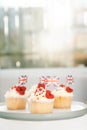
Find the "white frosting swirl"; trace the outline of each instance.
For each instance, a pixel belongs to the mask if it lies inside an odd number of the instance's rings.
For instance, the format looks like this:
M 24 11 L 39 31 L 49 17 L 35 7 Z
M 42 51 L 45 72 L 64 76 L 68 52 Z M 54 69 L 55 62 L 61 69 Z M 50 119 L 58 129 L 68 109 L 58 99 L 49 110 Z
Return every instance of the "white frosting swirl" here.
M 33 85 L 35 86 L 32 86 L 31 90 L 30 88 L 29 91 L 28 90 L 27 94 L 29 98 L 32 94 L 33 93 L 34 93 L 37 87 L 37 85 Z
M 28 100 L 29 102 L 33 100 L 33 101 L 40 102 L 53 102 L 54 100 L 54 98 L 50 99 L 49 99 L 45 96 L 46 94 L 46 90 L 45 89 L 41 87 L 42 89 L 40 92 L 37 88 L 37 84 L 36 86 L 35 84 L 29 91 L 29 96 Z M 36 91 L 35 93 L 36 90 L 37 89 L 37 93 Z
M 67 92 L 65 87 L 59 87 L 51 93 L 55 94 L 54 95 L 54 96 L 59 97 L 59 96 L 66 97 L 72 97 L 73 96 L 73 92 Z
M 5 94 L 5 98 L 27 98 L 27 92 L 26 90 L 24 95 L 20 95 L 16 90 L 15 88 L 12 89 L 11 87 L 10 90 L 8 90 Z

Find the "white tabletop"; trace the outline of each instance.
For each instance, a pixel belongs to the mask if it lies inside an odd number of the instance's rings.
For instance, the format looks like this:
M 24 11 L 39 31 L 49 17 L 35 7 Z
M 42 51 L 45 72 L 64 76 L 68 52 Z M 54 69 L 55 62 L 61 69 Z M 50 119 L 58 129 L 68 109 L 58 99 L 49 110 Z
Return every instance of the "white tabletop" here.
M 87 113 L 86 115 L 76 118 L 64 120 L 48 121 L 21 121 L 13 120 L 1 119 L 0 117 L 0 129 L 5 130 L 20 130 L 18 129 L 23 130 L 41 130 L 41 129 L 45 130 L 49 129 L 47 130 L 87 130 Z

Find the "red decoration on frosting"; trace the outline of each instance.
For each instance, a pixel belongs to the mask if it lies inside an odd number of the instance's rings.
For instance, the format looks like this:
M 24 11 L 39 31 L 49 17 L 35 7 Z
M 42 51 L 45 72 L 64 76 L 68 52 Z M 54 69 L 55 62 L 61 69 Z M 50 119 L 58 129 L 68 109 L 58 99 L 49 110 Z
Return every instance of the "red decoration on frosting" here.
M 66 91 L 70 93 L 73 92 L 73 89 L 69 87 L 66 87 Z
M 35 94 L 36 95 L 37 91 L 40 96 L 45 90 L 45 85 L 40 83 L 39 83 L 36 89 Z
M 64 88 L 66 86 L 63 84 L 61 84 L 60 87 Z
M 64 88 L 65 86 L 65 90 L 70 93 L 73 92 L 73 89 L 70 87 L 63 84 L 61 84 L 60 87 Z
M 41 87 L 45 89 L 45 84 L 39 83 L 38 86 L 39 89 Z
M 24 95 L 25 93 L 26 87 L 24 86 L 16 86 L 16 90 L 20 95 Z
M 45 92 L 46 92 L 46 94 L 42 96 L 44 97 L 44 96 L 49 99 L 53 99 L 54 97 L 54 96 L 51 92 L 50 90 L 46 90 L 45 85 L 46 84 L 39 83 L 36 89 L 35 94 L 36 96 L 41 95 Z
M 54 97 L 54 96 L 51 92 L 50 90 L 46 90 L 46 95 L 45 96 L 49 99 L 55 98 Z
M 25 91 L 26 89 L 26 87 L 24 86 L 22 86 L 22 90 Z
M 20 86 L 17 86 L 16 89 L 17 92 L 21 91 L 21 90 Z

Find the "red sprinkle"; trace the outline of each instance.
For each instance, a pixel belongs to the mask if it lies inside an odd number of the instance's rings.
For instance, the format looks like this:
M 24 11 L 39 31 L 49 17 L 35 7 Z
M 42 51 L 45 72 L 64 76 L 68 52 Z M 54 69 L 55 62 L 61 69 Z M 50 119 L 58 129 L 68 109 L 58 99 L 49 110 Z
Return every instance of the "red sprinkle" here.
M 70 93 L 73 92 L 73 89 L 69 87 L 66 87 L 66 91 Z
M 46 95 L 45 96 L 49 99 L 55 98 L 54 97 L 54 96 L 51 92 L 50 90 L 46 90 Z
M 43 84 L 39 83 L 38 86 L 39 89 L 41 87 L 45 89 L 45 84 Z
M 20 96 L 21 95 L 24 95 L 26 93 L 23 91 L 19 91 Z
M 65 86 L 66 85 L 62 84 L 59 86 L 64 88 Z

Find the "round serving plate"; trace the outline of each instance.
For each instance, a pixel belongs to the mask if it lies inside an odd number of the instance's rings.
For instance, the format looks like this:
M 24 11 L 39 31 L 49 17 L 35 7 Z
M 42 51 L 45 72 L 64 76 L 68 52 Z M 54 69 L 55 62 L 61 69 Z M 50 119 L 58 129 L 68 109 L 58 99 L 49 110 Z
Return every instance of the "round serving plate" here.
M 27 106 L 25 110 L 7 110 L 5 103 L 0 103 L 0 118 L 10 119 L 13 120 L 17 120 L 32 121 L 45 121 L 49 120 L 47 121 L 54 120 L 58 120 L 67 119 L 79 117 L 85 115 L 87 112 L 87 105 L 84 103 L 83 102 L 73 101 L 70 109 L 53 109 L 53 113 L 47 114 L 34 114 L 30 113 L 29 109 Z

